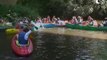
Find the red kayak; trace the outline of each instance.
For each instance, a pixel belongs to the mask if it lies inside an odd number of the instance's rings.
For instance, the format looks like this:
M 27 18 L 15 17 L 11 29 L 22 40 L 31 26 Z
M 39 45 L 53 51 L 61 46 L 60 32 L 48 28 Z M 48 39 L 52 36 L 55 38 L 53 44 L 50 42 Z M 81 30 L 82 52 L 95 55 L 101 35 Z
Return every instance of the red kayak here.
M 11 44 L 13 52 L 17 55 L 20 56 L 29 56 L 33 51 L 33 45 L 31 39 L 28 40 L 29 43 L 26 45 L 22 46 L 17 43 L 18 41 L 17 40 L 17 36 L 15 35 L 12 40 L 12 44 Z

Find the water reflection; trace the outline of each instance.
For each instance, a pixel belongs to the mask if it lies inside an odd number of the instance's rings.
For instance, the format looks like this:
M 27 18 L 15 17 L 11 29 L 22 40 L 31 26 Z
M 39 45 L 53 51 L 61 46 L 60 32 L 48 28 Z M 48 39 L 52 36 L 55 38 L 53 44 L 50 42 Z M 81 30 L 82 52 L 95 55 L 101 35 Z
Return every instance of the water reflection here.
M 68 31 L 67 29 L 63 28 L 58 28 L 56 29 L 55 27 L 55 31 L 51 31 L 57 33 L 55 34 L 44 32 L 41 30 L 37 32 L 34 32 L 33 35 L 34 38 L 33 39 L 34 49 L 33 54 L 29 57 L 17 57 L 12 53 L 10 44 L 11 42 L 12 34 L 11 36 L 7 36 L 7 39 L 5 36 L 7 35 L 4 33 L 0 32 L 0 48 L 1 46 L 0 51 L 1 51 L 0 54 L 0 59 L 5 60 L 106 60 L 107 58 L 107 54 L 106 54 L 107 49 L 106 45 L 107 47 L 107 42 L 106 40 L 96 39 L 83 37 L 75 36 L 68 35 L 64 35 L 64 32 L 65 34 L 67 30 Z M 73 31 L 71 30 L 72 31 L 69 30 L 69 34 L 70 33 Z

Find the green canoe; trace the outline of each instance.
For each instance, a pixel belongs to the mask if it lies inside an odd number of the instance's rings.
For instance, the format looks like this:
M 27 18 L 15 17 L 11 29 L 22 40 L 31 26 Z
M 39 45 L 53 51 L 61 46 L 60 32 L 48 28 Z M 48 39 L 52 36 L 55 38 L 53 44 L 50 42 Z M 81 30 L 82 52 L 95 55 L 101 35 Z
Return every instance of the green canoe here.
M 97 27 L 85 26 L 81 26 L 77 24 L 75 25 L 70 24 L 66 24 L 65 27 L 73 29 L 78 29 L 83 30 L 96 31 L 107 31 L 107 27 Z

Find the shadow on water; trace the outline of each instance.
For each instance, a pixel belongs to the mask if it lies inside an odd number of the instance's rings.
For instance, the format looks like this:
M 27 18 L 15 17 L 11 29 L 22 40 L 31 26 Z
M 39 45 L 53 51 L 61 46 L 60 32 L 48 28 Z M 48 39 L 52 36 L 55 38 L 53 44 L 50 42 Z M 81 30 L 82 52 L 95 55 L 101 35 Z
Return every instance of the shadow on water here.
M 33 54 L 29 57 L 23 58 L 25 57 L 17 57 L 12 53 L 10 43 L 11 45 L 11 40 L 12 36 L 11 38 L 12 35 L 8 37 L 5 36 L 7 36 L 4 32 L 0 32 L 0 59 L 5 60 L 106 60 L 107 58 L 107 53 L 106 55 L 107 51 L 106 53 L 107 49 L 107 41 L 105 40 L 95 39 L 82 37 L 76 36 L 63 35 L 59 34 L 55 34 L 43 32 L 34 32 L 33 35 L 34 38 L 33 39 L 34 49 Z

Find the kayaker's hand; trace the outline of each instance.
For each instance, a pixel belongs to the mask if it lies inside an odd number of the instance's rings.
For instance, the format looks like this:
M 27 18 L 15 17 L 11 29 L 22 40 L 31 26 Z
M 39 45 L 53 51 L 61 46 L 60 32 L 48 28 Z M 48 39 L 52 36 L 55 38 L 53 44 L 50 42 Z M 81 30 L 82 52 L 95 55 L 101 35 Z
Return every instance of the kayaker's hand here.
M 33 27 L 35 26 L 31 24 L 29 28 L 31 28 L 29 29 L 33 31 Z
M 35 25 L 31 24 L 28 26 L 35 27 L 33 26 Z
M 29 30 L 33 29 L 31 28 L 33 27 L 29 26 Z

